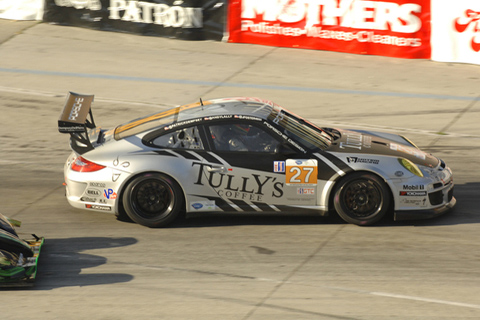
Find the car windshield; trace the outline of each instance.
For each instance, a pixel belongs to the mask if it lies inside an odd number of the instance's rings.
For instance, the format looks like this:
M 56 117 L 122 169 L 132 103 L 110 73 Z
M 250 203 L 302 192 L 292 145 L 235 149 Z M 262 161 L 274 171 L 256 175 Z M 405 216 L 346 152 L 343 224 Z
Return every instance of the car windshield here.
M 275 106 L 269 116 L 269 120 L 279 125 L 285 129 L 283 133 L 293 140 L 298 142 L 310 149 L 314 151 L 322 150 L 328 148 L 331 144 L 332 140 L 332 136 L 322 129 L 302 118 L 291 113 L 280 107 Z

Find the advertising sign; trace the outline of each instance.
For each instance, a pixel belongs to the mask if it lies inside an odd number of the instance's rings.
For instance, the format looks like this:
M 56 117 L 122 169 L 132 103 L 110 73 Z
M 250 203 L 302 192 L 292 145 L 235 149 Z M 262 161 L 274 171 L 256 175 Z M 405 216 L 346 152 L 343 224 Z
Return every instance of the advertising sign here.
M 480 64 L 480 1 L 476 0 L 459 0 L 455 1 L 455 5 L 447 5 L 441 0 L 432 0 L 432 60 L 447 62 L 458 62 Z
M 45 0 L 45 9 L 43 21 L 76 26 L 86 27 L 103 30 L 128 32 L 137 34 L 177 38 L 187 40 L 221 40 L 223 36 L 225 11 L 224 0 L 213 1 L 205 0 L 198 1 L 192 0 L 80 0 Z
M 431 51 L 430 44 L 430 0 L 393 0 L 389 1 L 379 0 L 370 1 L 364 0 L 233 0 L 229 2 L 228 19 L 229 42 L 262 44 L 273 46 L 306 48 L 351 53 L 377 55 L 405 58 L 430 58 Z
M 21 20 L 42 20 L 43 14 L 44 0 L 0 0 L 0 19 Z

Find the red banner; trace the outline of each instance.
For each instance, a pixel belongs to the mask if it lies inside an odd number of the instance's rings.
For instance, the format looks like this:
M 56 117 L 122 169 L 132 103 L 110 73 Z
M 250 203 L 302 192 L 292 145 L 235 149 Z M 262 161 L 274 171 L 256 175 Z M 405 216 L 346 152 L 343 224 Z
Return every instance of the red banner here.
M 430 22 L 430 0 L 394 0 L 388 1 L 376 0 L 230 0 L 229 5 L 228 20 L 229 42 L 261 44 L 270 46 L 304 48 L 360 54 L 377 55 L 404 58 L 430 58 L 431 53 L 430 38 L 431 29 Z

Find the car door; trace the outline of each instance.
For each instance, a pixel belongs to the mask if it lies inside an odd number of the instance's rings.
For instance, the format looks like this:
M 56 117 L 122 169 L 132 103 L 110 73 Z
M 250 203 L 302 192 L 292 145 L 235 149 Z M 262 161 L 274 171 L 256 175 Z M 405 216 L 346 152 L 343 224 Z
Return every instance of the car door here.
M 216 193 L 204 185 L 203 180 L 203 172 L 205 159 L 214 159 L 205 149 L 204 144 L 206 139 L 202 127 L 195 125 L 189 126 L 180 126 L 176 128 L 167 130 L 163 129 L 146 136 L 144 139 L 149 147 L 158 148 L 157 154 L 161 156 L 161 161 L 157 162 L 158 167 L 158 171 L 166 173 L 175 178 L 182 188 L 185 194 L 186 207 L 188 212 L 192 211 L 196 212 L 201 211 L 215 211 L 216 209 L 214 201 L 208 200 L 216 197 Z
M 290 152 L 284 152 L 286 143 L 282 138 L 271 131 L 260 122 L 237 121 L 231 120 L 209 124 L 205 129 L 209 138 L 214 161 L 205 159 L 202 168 L 202 183 L 215 191 L 218 196 L 216 204 L 222 207 L 223 211 L 242 212 L 252 212 L 299 211 L 300 207 L 309 208 L 316 205 L 317 199 L 317 159 L 305 159 L 305 156 L 295 153 L 293 148 L 287 148 Z

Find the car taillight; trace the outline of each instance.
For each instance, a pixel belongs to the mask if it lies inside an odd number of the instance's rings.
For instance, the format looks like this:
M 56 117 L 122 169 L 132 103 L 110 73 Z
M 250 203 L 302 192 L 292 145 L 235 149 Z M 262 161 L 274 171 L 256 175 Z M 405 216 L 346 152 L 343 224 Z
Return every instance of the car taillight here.
M 97 164 L 86 159 L 80 156 L 73 161 L 71 165 L 71 169 L 74 171 L 83 172 L 93 172 L 98 171 L 104 168 L 105 168 L 105 166 Z

